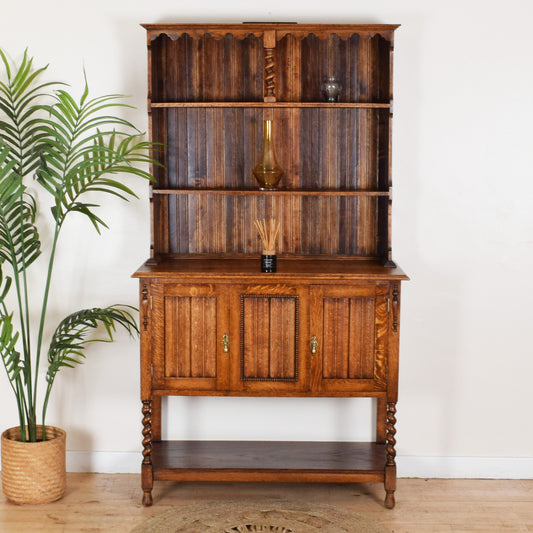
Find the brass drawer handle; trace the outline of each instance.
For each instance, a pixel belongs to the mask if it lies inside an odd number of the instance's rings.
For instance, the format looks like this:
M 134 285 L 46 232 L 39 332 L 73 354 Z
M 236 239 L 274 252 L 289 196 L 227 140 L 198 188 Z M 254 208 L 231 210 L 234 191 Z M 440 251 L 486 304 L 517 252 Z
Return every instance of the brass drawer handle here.
M 318 347 L 318 343 L 316 335 L 313 335 L 310 342 L 311 350 L 311 352 L 313 355 L 317 353 Z
M 223 336 L 222 342 L 223 350 L 224 353 L 228 353 L 229 351 L 229 338 L 226 332 Z

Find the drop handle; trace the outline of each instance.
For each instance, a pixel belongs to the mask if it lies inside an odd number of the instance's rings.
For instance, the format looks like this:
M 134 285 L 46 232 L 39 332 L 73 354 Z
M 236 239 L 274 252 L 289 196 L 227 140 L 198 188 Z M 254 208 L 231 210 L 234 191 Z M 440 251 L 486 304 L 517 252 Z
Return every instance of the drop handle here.
M 222 341 L 223 352 L 226 353 L 230 352 L 229 351 L 229 338 L 226 332 L 223 336 Z
M 311 352 L 313 355 L 317 353 L 318 347 L 318 343 L 316 335 L 313 335 L 310 342 Z

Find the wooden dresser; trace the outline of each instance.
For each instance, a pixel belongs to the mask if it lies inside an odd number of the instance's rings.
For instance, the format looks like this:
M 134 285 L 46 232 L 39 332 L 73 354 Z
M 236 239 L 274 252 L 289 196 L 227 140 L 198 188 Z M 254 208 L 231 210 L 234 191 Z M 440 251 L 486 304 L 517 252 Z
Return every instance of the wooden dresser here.
M 148 107 L 152 140 L 162 144 L 155 157 L 162 165 L 152 168 L 156 181 L 151 190 L 152 222 L 152 257 L 135 274 L 140 284 L 141 344 L 141 396 L 143 407 L 143 453 L 142 472 L 143 504 L 151 505 L 153 480 L 333 482 L 385 482 L 385 506 L 393 508 L 396 479 L 395 442 L 401 281 L 409 278 L 393 262 L 391 248 L 391 132 L 393 25 L 330 25 L 246 23 L 242 24 L 145 25 L 148 38 Z M 376 433 L 374 442 L 299 442 L 163 441 L 161 433 L 161 397 L 172 395 L 224 396 L 373 397 L 377 403 Z M 262 151 L 264 120 L 272 120 L 272 138 L 278 162 L 284 173 L 276 190 L 260 190 L 252 172 Z M 276 273 L 261 272 L 261 246 L 254 220 L 272 218 L 280 223 Z M 337 86 L 338 95 L 328 102 L 324 84 L 329 76 Z

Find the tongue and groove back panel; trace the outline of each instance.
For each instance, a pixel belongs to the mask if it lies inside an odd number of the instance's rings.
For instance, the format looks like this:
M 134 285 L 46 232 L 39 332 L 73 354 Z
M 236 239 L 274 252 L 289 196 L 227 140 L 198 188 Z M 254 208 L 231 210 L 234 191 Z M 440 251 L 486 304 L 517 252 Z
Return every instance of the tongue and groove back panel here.
M 277 30 L 273 49 L 265 48 L 266 34 L 258 29 L 164 31 L 151 37 L 149 63 L 151 92 L 149 96 L 152 138 L 162 144 L 155 157 L 164 165 L 154 169 L 158 183 L 153 187 L 153 255 L 212 254 L 224 256 L 257 253 L 261 247 L 252 221 L 262 218 L 277 218 L 281 225 L 278 253 L 282 255 L 330 255 L 369 258 L 386 258 L 390 248 L 390 122 L 392 41 L 387 32 L 357 32 L 346 30 L 322 35 L 318 32 Z M 279 190 L 260 194 L 252 171 L 261 153 L 263 120 L 273 119 L 273 140 L 278 161 L 284 171 Z M 326 104 L 320 88 L 326 74 L 334 76 L 342 85 L 338 103 Z M 275 98 L 266 99 L 265 78 L 272 74 Z

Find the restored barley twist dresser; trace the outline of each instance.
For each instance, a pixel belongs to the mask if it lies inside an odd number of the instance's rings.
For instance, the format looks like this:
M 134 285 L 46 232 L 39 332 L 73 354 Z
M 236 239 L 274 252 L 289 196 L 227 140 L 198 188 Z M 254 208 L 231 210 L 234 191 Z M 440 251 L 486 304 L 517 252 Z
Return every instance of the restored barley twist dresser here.
M 150 133 L 153 141 L 161 144 L 154 156 L 162 165 L 152 167 L 156 180 L 151 190 L 152 224 L 152 256 L 135 274 L 140 283 L 141 343 L 141 392 L 143 415 L 143 453 L 142 472 L 143 504 L 151 505 L 153 480 L 333 482 L 385 482 L 385 506 L 393 508 L 396 481 L 395 418 L 398 389 L 398 358 L 401 281 L 408 279 L 391 258 L 391 136 L 393 25 L 330 25 L 248 23 L 240 24 L 147 25 Z M 374 442 L 306 442 L 162 441 L 161 398 L 168 395 L 225 396 L 373 397 L 377 403 L 376 433 Z M 259 188 L 253 172 L 264 145 L 263 124 L 271 120 L 271 140 L 283 175 L 276 189 Z M 261 244 L 254 221 L 274 219 L 280 228 L 276 245 L 277 272 L 261 272 Z

